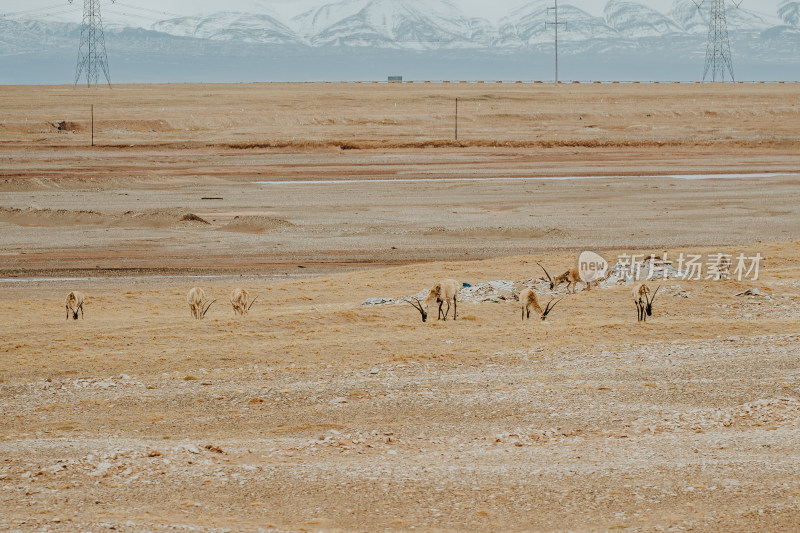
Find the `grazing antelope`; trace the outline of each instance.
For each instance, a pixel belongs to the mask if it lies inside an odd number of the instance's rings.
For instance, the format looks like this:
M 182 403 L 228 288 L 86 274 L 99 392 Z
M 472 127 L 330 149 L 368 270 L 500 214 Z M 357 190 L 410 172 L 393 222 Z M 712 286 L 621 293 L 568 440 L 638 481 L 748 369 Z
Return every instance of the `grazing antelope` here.
M 445 279 L 433 285 L 425 301 L 426 308 L 435 300 L 438 305 L 438 315 L 437 319 L 441 319 L 446 320 L 450 307 L 450 303 L 452 300 L 454 312 L 453 320 L 456 320 L 457 312 L 457 295 L 460 285 L 455 279 Z M 442 305 L 447 302 L 447 309 L 442 313 Z
M 453 304 L 454 313 L 453 320 L 456 320 L 457 314 L 457 295 L 459 287 L 459 283 L 455 280 L 451 279 L 446 279 L 434 284 L 424 302 L 420 302 L 418 298 L 414 298 L 415 303 L 405 299 L 405 301 L 415 307 L 421 313 L 423 322 L 427 321 L 427 310 L 434 299 L 438 305 L 438 315 L 437 319 L 442 319 L 446 320 L 449 312 L 451 300 Z M 443 312 L 442 307 L 445 302 L 448 307 Z
M 652 316 L 652 304 L 661 286 L 658 287 L 650 298 L 650 288 L 644 283 L 639 283 L 633 287 L 632 291 L 634 302 L 637 308 L 637 321 L 646 321 L 647 316 Z
M 246 315 L 259 296 L 256 296 L 250 303 L 249 298 L 249 293 L 246 289 L 236 288 L 231 292 L 230 299 L 235 315 Z
M 84 315 L 83 311 L 84 297 L 82 293 L 77 291 L 72 291 L 67 296 L 65 300 L 66 314 L 66 319 L 68 320 L 71 312 L 74 320 L 78 320 L 78 313 L 80 310 L 81 317 L 82 319 Z
M 522 310 L 522 320 L 529 319 L 530 317 L 531 307 L 539 314 L 542 321 L 544 321 L 555 306 L 560 300 L 554 302 L 553 298 L 547 305 L 544 311 L 540 306 L 535 291 L 530 288 L 524 288 L 519 295 L 519 299 Z
M 577 287 L 577 283 L 581 280 L 578 268 L 577 267 L 573 267 L 555 278 L 552 278 L 540 263 L 539 265 L 545 273 L 550 283 L 550 290 L 554 290 L 559 284 L 566 282 L 567 284 L 567 293 L 570 293 L 570 286 L 572 286 L 572 294 L 575 294 L 575 288 Z M 587 290 L 591 287 L 588 282 L 586 285 Z
M 192 315 L 196 319 L 203 319 L 208 310 L 216 300 L 214 300 L 204 307 L 205 297 L 205 291 L 199 287 L 194 287 L 187 293 L 187 302 L 189 305 Z

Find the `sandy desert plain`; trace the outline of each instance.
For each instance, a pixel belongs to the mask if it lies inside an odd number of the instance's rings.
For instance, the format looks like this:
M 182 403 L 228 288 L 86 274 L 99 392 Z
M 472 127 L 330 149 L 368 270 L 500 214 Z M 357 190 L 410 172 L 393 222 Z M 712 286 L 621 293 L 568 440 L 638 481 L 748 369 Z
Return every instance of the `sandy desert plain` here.
M 0 530 L 5 531 L 634 531 L 798 531 L 800 522 L 800 84 L 419 84 L 127 85 L 112 89 L 0 86 Z M 620 254 L 762 254 L 759 280 L 664 280 L 650 320 L 638 325 L 629 286 L 611 283 L 564 297 L 547 320 L 522 321 L 509 287 L 534 283 L 544 302 L 566 294 L 541 283 L 537 262 L 560 274 L 587 248 L 613 261 Z M 460 299 L 458 321 L 427 321 L 400 299 L 417 293 L 444 276 L 474 285 L 505 280 L 499 291 L 474 290 Z M 192 320 L 184 295 L 196 284 L 217 300 L 203 321 Z M 259 297 L 249 315 L 235 318 L 226 298 L 239 285 Z M 65 320 L 64 296 L 72 289 L 86 293 L 85 320 Z M 370 297 L 393 298 L 387 305 L 361 306 Z M 455 97 L 459 98 L 459 139 L 455 141 Z M 90 147 L 90 105 L 94 105 L 94 147 Z M 749 288 L 758 289 L 756 296 L 733 296 Z

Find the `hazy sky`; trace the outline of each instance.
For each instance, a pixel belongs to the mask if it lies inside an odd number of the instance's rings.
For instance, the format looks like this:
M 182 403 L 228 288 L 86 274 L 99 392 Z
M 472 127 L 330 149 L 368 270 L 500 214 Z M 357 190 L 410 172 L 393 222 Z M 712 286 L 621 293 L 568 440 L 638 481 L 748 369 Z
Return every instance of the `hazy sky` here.
M 174 15 L 188 15 L 228 10 L 248 11 L 254 12 L 271 10 L 284 16 L 292 16 L 314 6 L 337 2 L 337 0 L 117 0 L 117 5 L 110 8 L 111 0 L 103 0 L 101 5 L 110 7 L 104 18 L 112 23 L 115 12 L 124 11 L 128 13 L 142 15 L 142 22 L 146 22 L 148 18 L 159 18 Z M 54 7 L 36 13 L 48 13 L 62 21 L 65 16 L 72 18 L 73 10 L 75 18 L 80 19 L 83 0 L 73 0 L 74 5 L 70 6 L 67 0 L 0 0 L 0 14 L 32 10 L 63 4 L 64 8 Z M 493 20 L 508 13 L 512 9 L 528 3 L 530 0 L 494 0 L 490 2 L 483 0 L 451 0 L 456 4 L 461 6 L 468 14 Z M 781 0 L 744 0 L 742 7 L 765 14 L 775 15 Z M 596 15 L 601 15 L 608 0 L 561 0 L 562 5 L 569 3 Z M 672 7 L 674 0 L 632 0 L 666 13 Z M 689 3 L 693 0 L 680 0 Z M 154 11 L 163 15 L 159 17 Z

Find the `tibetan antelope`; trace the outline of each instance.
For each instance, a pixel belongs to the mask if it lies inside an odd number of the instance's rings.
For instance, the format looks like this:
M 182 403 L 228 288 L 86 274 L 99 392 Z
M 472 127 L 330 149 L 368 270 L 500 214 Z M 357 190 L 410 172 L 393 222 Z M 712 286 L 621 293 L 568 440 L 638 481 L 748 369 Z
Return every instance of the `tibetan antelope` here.
M 637 321 L 646 321 L 647 316 L 652 316 L 652 304 L 661 286 L 658 287 L 650 298 L 651 290 L 645 283 L 639 283 L 634 286 L 632 290 L 633 299 L 637 309 Z
M 84 317 L 83 307 L 84 301 L 84 297 L 82 293 L 77 291 L 72 291 L 67 296 L 65 300 L 66 314 L 66 319 L 68 320 L 71 312 L 73 319 L 78 320 L 78 313 L 80 310 L 81 318 Z
M 187 302 L 190 308 L 192 315 L 195 319 L 202 319 L 204 317 L 211 306 L 216 300 L 211 301 L 204 309 L 205 297 L 205 291 L 199 287 L 194 287 L 187 293 Z
M 573 267 L 555 278 L 552 278 L 543 266 L 540 263 L 539 265 L 545 273 L 550 284 L 550 290 L 554 290 L 559 284 L 566 282 L 567 284 L 567 293 L 570 293 L 570 286 L 572 286 L 572 294 L 575 294 L 575 290 L 578 282 L 582 281 L 577 267 Z M 587 282 L 586 286 L 587 290 L 591 287 Z
M 425 300 L 421 303 L 419 299 L 413 298 L 414 302 L 407 300 L 405 301 L 417 309 L 421 314 L 423 323 L 427 320 L 428 315 L 427 310 L 433 301 L 438 303 L 438 319 L 446 320 L 452 302 L 454 311 L 453 320 L 456 320 L 457 314 L 457 295 L 459 287 L 459 283 L 455 280 L 451 279 L 446 279 L 434 284 Z M 447 308 L 443 311 L 442 307 L 446 302 Z
M 555 306 L 560 300 L 554 302 L 552 298 L 543 311 L 539 303 L 535 291 L 530 288 L 524 288 L 519 295 L 519 300 L 522 311 L 522 320 L 529 319 L 530 317 L 531 307 L 539 314 L 542 321 L 544 321 Z
M 230 299 L 235 315 L 242 315 L 247 314 L 252 306 L 258 298 L 258 295 L 251 301 L 249 301 L 249 293 L 246 289 L 236 288 L 230 293 Z

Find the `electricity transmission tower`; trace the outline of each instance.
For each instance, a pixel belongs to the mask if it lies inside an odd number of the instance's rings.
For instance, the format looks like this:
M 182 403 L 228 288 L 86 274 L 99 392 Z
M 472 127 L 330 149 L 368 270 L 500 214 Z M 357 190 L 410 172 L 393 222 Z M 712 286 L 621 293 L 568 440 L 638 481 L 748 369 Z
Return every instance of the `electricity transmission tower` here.
M 710 0 L 711 4 L 710 11 L 708 36 L 703 81 L 707 79 L 710 70 L 712 82 L 725 81 L 725 71 L 727 70 L 731 81 L 735 81 L 727 27 L 725 0 Z M 692 0 L 699 10 L 705 0 Z M 733 0 L 730 1 L 738 8 L 744 0 L 740 0 L 738 4 Z
M 548 16 L 552 10 L 554 14 L 554 18 L 553 22 L 546 22 L 544 27 L 554 26 L 555 32 L 554 38 L 555 50 L 555 75 L 554 82 L 556 85 L 559 83 L 558 78 L 558 35 L 559 25 L 564 25 L 566 30 L 567 22 L 559 22 L 558 17 L 558 0 L 554 0 L 554 7 L 547 9 Z
M 111 85 L 100 8 L 100 0 L 84 0 L 83 15 L 81 27 L 81 35 L 74 87 L 76 87 L 83 73 L 86 73 L 87 87 L 98 86 L 99 78 L 99 73 L 101 69 L 110 89 Z M 74 1 L 68 0 L 70 4 Z

